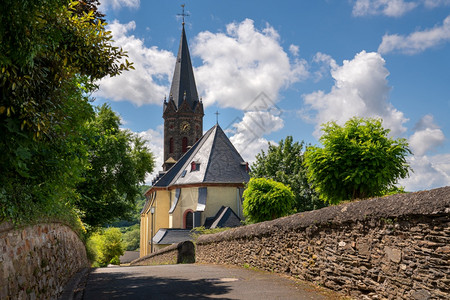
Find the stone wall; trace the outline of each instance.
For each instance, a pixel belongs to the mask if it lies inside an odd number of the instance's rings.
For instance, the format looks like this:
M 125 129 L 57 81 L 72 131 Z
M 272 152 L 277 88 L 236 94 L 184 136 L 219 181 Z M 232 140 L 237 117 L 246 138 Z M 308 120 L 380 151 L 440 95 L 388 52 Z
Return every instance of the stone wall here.
M 271 221 L 228 230 L 224 232 L 199 237 L 196 246 L 196 262 L 227 264 L 252 267 L 285 274 L 316 283 L 359 299 L 450 299 L 450 186 L 429 191 L 398 195 L 355 202 L 329 207 L 315 211 L 302 213 Z
M 15 229 L 8 223 L 1 223 L 0 228 L 0 299 L 55 299 L 62 291 L 66 282 L 80 269 L 89 266 L 84 245 L 76 233 L 68 226 L 58 223 L 42 224 Z
M 195 263 L 195 249 L 194 244 L 190 241 L 186 241 L 175 244 L 171 245 L 151 254 L 135 260 L 130 263 L 131 266 L 160 265 L 163 264 Z

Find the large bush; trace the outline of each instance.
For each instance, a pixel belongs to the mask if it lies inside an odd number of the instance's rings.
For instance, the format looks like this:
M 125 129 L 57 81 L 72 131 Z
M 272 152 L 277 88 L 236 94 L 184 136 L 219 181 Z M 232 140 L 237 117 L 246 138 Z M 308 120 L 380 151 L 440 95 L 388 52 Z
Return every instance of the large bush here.
M 389 130 L 382 127 L 382 121 L 378 119 L 351 118 L 344 126 L 339 126 L 334 121 L 323 125 L 322 129 L 324 133 L 320 139 L 324 148 L 314 147 L 308 147 L 305 156 L 305 163 L 308 168 L 308 178 L 322 198 L 333 203 L 337 203 L 342 200 L 357 199 L 383 195 L 394 188 L 399 179 L 406 178 L 409 174 L 410 167 L 406 161 L 406 156 L 411 153 L 406 140 L 401 138 L 396 139 L 389 137 Z
M 274 181 L 270 179 L 260 178 L 251 178 L 243 195 L 244 196 L 243 209 L 244 214 L 248 217 L 248 222 L 260 222 L 274 219 L 291 214 L 295 199 L 294 195 L 289 187 L 279 182 Z

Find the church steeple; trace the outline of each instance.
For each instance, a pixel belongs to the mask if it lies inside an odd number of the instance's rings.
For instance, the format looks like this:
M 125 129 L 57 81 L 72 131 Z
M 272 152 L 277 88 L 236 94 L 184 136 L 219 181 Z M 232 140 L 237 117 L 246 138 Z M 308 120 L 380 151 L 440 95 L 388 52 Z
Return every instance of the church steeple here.
M 177 109 L 179 109 L 185 98 L 192 110 L 194 110 L 199 101 L 192 65 L 190 57 L 184 25 L 184 21 L 183 24 L 181 37 L 172 83 L 170 93 L 171 96 L 169 100 L 173 100 L 175 105 Z
M 163 107 L 164 129 L 164 163 L 163 167 L 164 171 L 169 170 L 197 140 L 201 138 L 203 134 L 203 118 L 204 114 L 202 101 L 199 99 L 195 82 L 194 76 L 184 25 L 184 10 L 183 6 L 183 18 L 181 38 L 173 78 L 171 86 L 169 99 L 164 101 Z

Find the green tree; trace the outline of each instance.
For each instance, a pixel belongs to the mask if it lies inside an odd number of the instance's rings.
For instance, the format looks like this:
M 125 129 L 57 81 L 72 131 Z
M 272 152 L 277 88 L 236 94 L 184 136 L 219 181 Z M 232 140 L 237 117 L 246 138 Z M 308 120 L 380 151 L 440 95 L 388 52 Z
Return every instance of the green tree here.
M 308 169 L 308 178 L 323 199 L 335 203 L 344 200 L 363 198 L 382 195 L 393 188 L 399 179 L 408 177 L 410 168 L 406 161 L 406 156 L 411 153 L 406 140 L 401 138 L 395 139 L 388 137 L 390 130 L 382 128 L 382 120 L 369 118 L 365 119 L 355 117 L 346 122 L 344 126 L 340 126 L 333 122 L 327 123 L 322 126 L 323 134 L 320 140 L 324 147 L 308 147 L 305 156 L 305 164 Z
M 274 219 L 291 214 L 295 199 L 294 195 L 289 187 L 279 182 L 274 181 L 270 179 L 260 178 L 251 178 L 243 195 L 244 196 L 243 209 L 244 214 L 248 217 L 249 222 L 255 223 Z
M 124 246 L 122 242 L 122 234 L 118 228 L 111 227 L 105 230 L 94 233 L 88 240 L 87 245 L 91 254 L 91 258 L 94 258 L 93 266 L 104 267 L 111 263 L 114 264 L 120 264 L 120 256 L 124 254 Z
M 326 202 L 321 201 L 316 193 L 307 180 L 306 169 L 303 164 L 304 156 L 304 142 L 293 142 L 292 136 L 287 136 L 285 140 L 281 140 L 278 145 L 273 145 L 269 143 L 267 154 L 263 151 L 256 155 L 256 162 L 251 165 L 250 172 L 251 177 L 256 178 L 267 178 L 282 183 L 291 187 L 295 197 L 294 209 L 299 212 L 317 209 L 326 206 Z
M 0 17 L 0 149 L 2 156 L 0 163 L 0 220 L 7 219 L 16 222 L 26 222 L 37 216 L 47 215 L 60 216 L 66 214 L 73 216 L 72 200 L 78 196 L 74 187 L 82 178 L 82 174 L 88 163 L 86 159 L 87 153 L 84 144 L 85 133 L 84 124 L 95 114 L 89 102 L 89 94 L 96 89 L 95 81 L 105 76 L 113 76 L 131 67 L 127 60 L 124 64 L 118 63 L 126 56 L 123 51 L 111 45 L 111 34 L 105 30 L 105 25 L 94 11 L 95 1 L 86 1 L 90 4 L 81 8 L 79 3 L 72 3 L 68 0 L 3 0 Z
M 153 157 L 150 151 L 146 148 L 143 140 L 129 131 L 120 129 L 120 119 L 111 109 L 108 105 L 104 104 L 97 109 L 95 118 L 86 124 L 87 130 L 91 137 L 85 143 L 89 153 L 88 157 L 89 167 L 85 169 L 83 176 L 84 180 L 77 185 L 77 192 L 81 195 L 75 201 L 75 205 L 82 213 L 81 220 L 93 229 L 120 219 L 130 219 L 135 209 L 135 200 L 140 192 L 140 184 L 144 182 L 146 174 L 153 170 Z
M 136 224 L 132 226 L 127 228 L 122 229 L 126 231 L 124 232 L 123 233 L 123 242 L 127 251 L 134 251 L 140 247 L 140 228 L 139 224 Z

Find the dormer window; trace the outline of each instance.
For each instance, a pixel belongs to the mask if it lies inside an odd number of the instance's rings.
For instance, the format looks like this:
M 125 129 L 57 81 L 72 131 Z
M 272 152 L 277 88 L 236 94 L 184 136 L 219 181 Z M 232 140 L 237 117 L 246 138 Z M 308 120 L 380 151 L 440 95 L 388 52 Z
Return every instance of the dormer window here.
M 200 169 L 200 163 L 196 162 L 192 162 L 191 165 L 191 172 L 195 171 L 199 171 Z
M 249 163 L 247 162 L 241 162 L 241 166 L 243 166 L 244 167 L 246 172 L 248 173 L 249 171 Z

